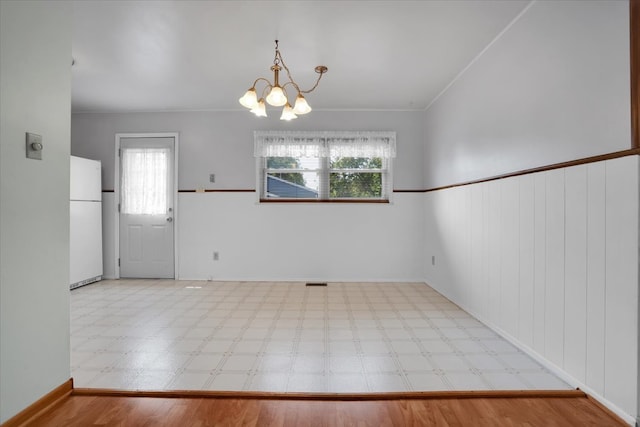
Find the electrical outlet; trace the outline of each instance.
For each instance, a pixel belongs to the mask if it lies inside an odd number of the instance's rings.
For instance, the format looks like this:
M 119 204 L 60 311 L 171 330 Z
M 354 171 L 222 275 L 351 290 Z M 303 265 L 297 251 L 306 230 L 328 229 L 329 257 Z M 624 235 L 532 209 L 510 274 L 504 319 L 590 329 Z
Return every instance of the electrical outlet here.
M 214 261 L 218 261 L 219 259 L 219 252 L 213 252 L 213 259 Z
M 209 178 L 210 183 L 215 183 L 215 174 L 211 174 L 210 173 Z

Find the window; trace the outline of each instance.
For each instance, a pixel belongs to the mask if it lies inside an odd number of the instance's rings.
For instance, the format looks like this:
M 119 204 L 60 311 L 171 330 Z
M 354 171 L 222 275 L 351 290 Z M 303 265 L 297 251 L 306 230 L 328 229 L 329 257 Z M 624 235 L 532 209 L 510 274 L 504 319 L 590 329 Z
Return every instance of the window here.
M 169 164 L 169 148 L 123 148 L 121 156 L 122 160 L 121 183 L 122 214 L 143 214 L 152 215 L 165 214 L 167 210 L 167 176 Z
M 266 201 L 299 199 L 308 200 L 358 200 L 387 201 L 392 190 L 391 160 L 395 155 L 395 132 L 272 132 L 256 131 L 254 135 L 257 164 L 258 188 L 260 188 L 260 199 Z

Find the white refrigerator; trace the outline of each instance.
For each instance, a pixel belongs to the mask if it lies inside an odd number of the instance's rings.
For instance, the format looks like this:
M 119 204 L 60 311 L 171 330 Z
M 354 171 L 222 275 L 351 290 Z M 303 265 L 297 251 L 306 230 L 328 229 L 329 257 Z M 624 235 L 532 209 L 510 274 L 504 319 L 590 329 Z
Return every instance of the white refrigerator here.
M 101 280 L 103 272 L 102 257 L 102 211 L 101 162 L 83 158 L 71 156 L 70 161 L 70 288 L 72 289 Z

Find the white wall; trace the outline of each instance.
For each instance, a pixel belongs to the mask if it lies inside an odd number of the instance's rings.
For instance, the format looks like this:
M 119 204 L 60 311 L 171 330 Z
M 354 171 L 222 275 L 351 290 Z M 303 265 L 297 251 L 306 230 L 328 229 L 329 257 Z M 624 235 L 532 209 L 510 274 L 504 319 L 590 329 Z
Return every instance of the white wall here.
M 430 188 L 494 176 L 510 172 L 627 149 L 630 145 L 629 5 L 627 1 L 606 1 L 537 1 L 494 42 L 428 110 L 425 117 L 424 186 Z
M 180 277 L 187 279 L 211 278 L 215 280 L 271 280 L 388 281 L 422 281 L 423 273 L 422 263 L 423 243 L 422 230 L 423 194 L 395 194 L 393 204 L 305 204 L 257 203 L 254 193 L 182 193 L 179 198 L 179 265 Z M 213 250 L 220 252 L 220 261 L 212 261 Z
M 179 263 L 177 277 L 187 279 L 242 280 L 379 280 L 418 281 L 422 279 L 422 195 L 415 193 L 395 193 L 392 204 L 258 204 L 255 193 L 179 193 L 177 222 Z M 180 132 L 179 189 L 254 189 L 256 184 L 253 131 L 277 129 L 313 130 L 391 130 L 397 132 L 397 157 L 394 162 L 394 189 L 419 189 L 422 182 L 422 112 L 357 112 L 315 111 L 309 116 L 284 124 L 276 118 L 258 119 L 245 111 L 231 112 L 141 113 L 121 114 L 73 114 L 72 119 L 72 154 L 99 160 L 103 163 L 103 189 L 113 189 L 114 141 L 115 133 L 136 132 Z M 104 276 L 116 277 L 114 214 L 116 203 L 112 192 L 103 194 L 104 230 Z M 216 184 L 208 183 L 209 173 L 216 173 Z M 213 250 L 220 253 L 220 261 L 212 261 Z
M 387 130 L 396 131 L 398 156 L 394 163 L 394 188 L 399 189 L 422 189 L 422 159 L 423 153 L 422 112 L 391 112 L 317 111 L 291 122 L 282 122 L 277 117 L 257 118 L 245 110 L 229 112 L 126 113 L 120 114 L 98 113 L 72 114 L 71 151 L 74 155 L 103 161 L 103 189 L 113 189 L 114 153 L 114 139 L 116 133 L 139 132 L 180 132 L 179 189 L 211 188 L 216 189 L 254 189 L 256 181 L 253 136 L 253 130 Z M 216 184 L 209 184 L 209 173 L 216 173 Z
M 70 2 L 13 2 L 1 1 L 0 7 L 0 195 L 0 423 L 5 421 L 70 378 L 69 331 L 69 176 L 70 104 L 72 7 Z M 44 147 L 42 161 L 25 158 L 25 131 L 42 135 Z
M 556 368 L 574 385 L 610 403 L 629 419 L 637 416 L 638 352 L 638 157 L 632 156 L 613 160 L 426 193 L 425 222 L 426 239 L 425 260 L 427 282 L 464 309 Z

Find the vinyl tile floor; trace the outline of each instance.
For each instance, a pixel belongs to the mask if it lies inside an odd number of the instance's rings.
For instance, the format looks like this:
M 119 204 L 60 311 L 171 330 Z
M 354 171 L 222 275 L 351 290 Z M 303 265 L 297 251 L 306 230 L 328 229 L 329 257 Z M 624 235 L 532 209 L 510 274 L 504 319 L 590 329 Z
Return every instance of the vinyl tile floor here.
M 518 390 L 571 388 L 535 361 L 424 283 L 329 283 L 327 287 L 307 287 L 304 283 L 284 282 L 223 282 L 156 280 L 105 280 L 71 291 L 71 371 L 75 387 L 104 388 L 128 390 L 202 390 L 352 393 L 463 390 Z

